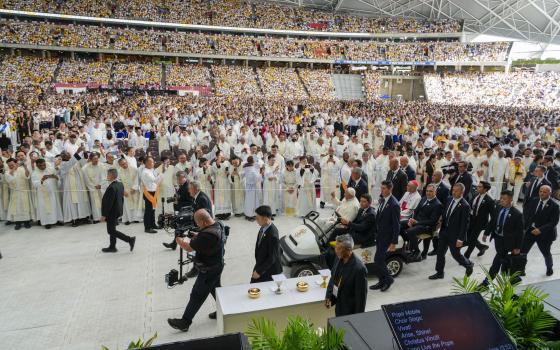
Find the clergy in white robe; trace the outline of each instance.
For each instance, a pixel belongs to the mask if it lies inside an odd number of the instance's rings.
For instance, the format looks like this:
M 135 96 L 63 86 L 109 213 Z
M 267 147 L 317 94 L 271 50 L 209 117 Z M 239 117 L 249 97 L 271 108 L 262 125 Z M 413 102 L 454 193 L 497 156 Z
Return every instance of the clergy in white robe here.
M 122 221 L 127 225 L 131 222 L 139 222 L 143 215 L 143 211 L 141 207 L 141 202 L 139 198 L 141 194 L 139 186 L 139 182 L 138 169 L 129 165 L 128 161 L 124 158 L 120 158 L 118 162 L 119 166 L 118 169 L 118 177 L 124 188 L 124 197 Z
M 174 166 L 170 164 L 170 160 L 166 157 L 161 158 L 162 163 L 156 170 L 156 174 L 161 175 L 159 186 L 159 191 L 158 198 L 155 210 L 156 221 L 161 213 L 170 214 L 174 214 L 174 202 L 167 203 L 167 199 L 175 196 L 175 186 L 177 185 L 175 173 L 176 174 Z
M 5 179 L 10 190 L 10 195 L 7 213 L 7 220 L 16 223 L 16 229 L 20 229 L 22 224 L 28 229 L 30 226 L 30 221 L 34 215 L 31 214 L 32 207 L 30 181 L 30 174 L 28 169 L 23 165 L 18 165 L 18 162 L 14 158 L 7 160 L 8 168 L 5 172 Z
M 59 170 L 62 183 L 63 193 L 63 206 L 64 222 L 72 222 L 74 227 L 78 225 L 78 221 L 86 218 L 91 215 L 91 210 L 86 186 L 85 184 L 80 161 L 82 159 L 77 152 L 72 156 L 65 151 L 61 156 L 62 161 Z
M 317 171 L 312 166 L 307 164 L 307 159 L 304 157 L 300 157 L 300 166 L 297 171 L 296 169 L 299 189 L 298 192 L 298 216 L 302 217 L 306 215 L 311 211 L 316 210 L 316 202 L 315 181 L 317 178 Z
M 369 193 L 373 193 L 373 191 L 375 183 L 375 174 L 376 162 L 375 160 L 368 151 L 364 151 L 361 156 L 362 158 L 362 168 L 363 172 L 367 175 Z
M 231 167 L 232 165 L 231 174 L 229 179 L 231 186 L 232 209 L 233 209 L 234 216 L 238 217 L 244 215 L 245 195 L 245 191 L 243 181 L 243 169 L 240 164 L 240 158 L 233 158 L 231 161 Z
M 2 173 L 0 173 L 0 221 L 2 221 L 6 220 L 7 215 L 7 211 L 9 200 L 9 188 L 5 180 L 5 175 Z
M 215 215 L 224 219 L 230 216 L 232 212 L 232 202 L 230 176 L 232 168 L 231 164 L 228 161 L 224 160 L 224 156 L 221 151 L 211 169 L 212 177 L 214 185 L 214 197 Z
M 90 203 L 93 221 L 98 222 L 101 217 L 101 204 L 104 191 L 103 186 L 106 181 L 106 169 L 104 165 L 99 162 L 99 157 L 96 153 L 92 153 L 89 158 L 89 162 L 83 166 L 82 170 L 84 175 L 84 179 L 89 193 Z
M 33 187 L 36 192 L 37 204 L 37 219 L 40 221 L 41 225 L 48 229 L 54 224 L 59 222 L 63 222 L 63 217 L 61 201 L 58 191 L 60 182 L 55 170 L 53 166 L 48 166 L 44 159 L 38 159 L 36 162 L 36 168 L 32 174 L 31 179 Z
M 333 147 L 330 147 L 328 151 L 328 155 L 321 159 L 320 165 L 321 169 L 321 206 L 327 203 L 332 204 L 334 207 L 335 204 L 332 199 L 331 194 L 332 192 L 339 193 L 340 181 L 340 169 L 339 167 L 340 161 L 334 154 L 335 152 Z
M 247 220 L 254 220 L 256 215 L 254 210 L 261 205 L 262 195 L 262 185 L 263 177 L 259 168 L 255 168 L 253 157 L 249 156 L 243 170 L 243 179 L 245 192 L 244 213 Z
M 213 204 L 213 198 L 214 198 L 212 190 L 213 185 L 212 174 L 212 170 L 210 169 L 209 162 L 206 158 L 199 158 L 199 166 L 194 172 L 194 179 L 200 183 L 200 190 L 206 194 L 210 199 Z
M 280 178 L 281 174 L 280 169 L 280 165 L 275 162 L 275 157 L 269 154 L 267 163 L 265 167 L 263 179 L 263 205 L 267 205 L 271 208 L 273 215 L 277 215 L 280 208 Z
M 492 160 L 489 165 L 489 179 L 492 185 L 491 196 L 493 198 L 499 198 L 500 194 L 503 189 L 504 185 L 509 182 L 509 175 L 510 171 L 509 166 L 510 162 L 509 159 L 504 157 L 505 154 L 503 150 L 498 152 L 498 157 Z
M 290 160 L 286 162 L 286 169 L 282 175 L 283 204 L 284 208 L 283 211 L 286 216 L 295 216 L 297 207 L 297 186 L 298 184 L 296 171 L 294 167 L 293 161 Z

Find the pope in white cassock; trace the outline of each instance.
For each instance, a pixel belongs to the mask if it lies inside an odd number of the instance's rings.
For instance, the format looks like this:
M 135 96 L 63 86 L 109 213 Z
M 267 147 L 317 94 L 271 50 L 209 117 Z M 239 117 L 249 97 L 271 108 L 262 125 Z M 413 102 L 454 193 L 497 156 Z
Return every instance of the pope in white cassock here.
M 33 187 L 36 191 L 37 205 L 37 218 L 46 229 L 50 229 L 52 225 L 63 221 L 64 217 L 63 216 L 61 202 L 58 190 L 60 181 L 53 166 L 48 166 L 44 159 L 38 159 L 36 162 L 36 168 L 33 172 L 31 178 Z
M 508 159 L 503 156 L 505 155 L 504 151 L 498 151 L 498 157 L 494 158 L 489 164 L 489 179 L 491 183 L 492 187 L 492 198 L 498 198 L 503 188 L 503 186 L 509 182 L 508 180 L 510 171 L 509 167 L 510 163 Z
M 245 199 L 244 214 L 247 220 L 254 220 L 255 216 L 255 209 L 260 206 L 261 201 L 262 197 L 261 188 L 263 177 L 258 168 L 255 167 L 253 156 L 249 156 L 243 170 L 243 177 L 245 192 Z
M 81 148 L 72 156 L 67 152 L 62 153 L 59 171 L 63 189 L 63 206 L 64 222 L 72 222 L 73 227 L 78 226 L 78 221 L 86 218 L 91 215 L 91 211 L 86 186 L 83 177 L 80 153 L 82 150 Z
M 118 162 L 119 166 L 118 171 L 118 176 L 124 188 L 124 196 L 122 220 L 126 226 L 132 222 L 139 222 L 143 216 L 143 212 L 139 198 L 141 194 L 139 186 L 138 168 L 129 166 L 128 161 L 124 158 L 120 158 Z
M 298 215 L 302 217 L 306 215 L 311 211 L 316 210 L 316 204 L 315 181 L 317 178 L 317 172 L 312 166 L 307 164 L 307 158 L 302 156 L 300 159 L 300 167 L 296 171 L 298 175 L 298 184 L 299 188 L 298 195 Z
M 328 151 L 328 155 L 322 158 L 320 163 L 321 169 L 321 208 L 327 203 L 334 205 L 336 204 L 332 201 L 331 192 L 339 193 L 340 179 L 340 170 L 339 166 L 340 162 L 338 158 L 334 156 L 335 151 L 333 147 L 330 147 Z
M 7 220 L 15 223 L 15 229 L 20 230 L 22 223 L 26 228 L 30 228 L 30 221 L 32 218 L 31 209 L 32 211 L 31 192 L 29 184 L 30 173 L 29 172 L 25 165 L 18 165 L 15 159 L 9 159 L 7 163 L 9 168 L 5 172 L 5 180 L 7 183 L 10 191 L 10 195 L 7 213 Z
M 82 169 L 84 176 L 85 183 L 89 191 L 90 203 L 92 211 L 92 217 L 94 222 L 98 222 L 101 217 L 101 202 L 104 190 L 103 186 L 106 180 L 106 169 L 104 165 L 99 163 L 99 157 L 96 153 L 92 153 L 89 158 L 89 161 Z

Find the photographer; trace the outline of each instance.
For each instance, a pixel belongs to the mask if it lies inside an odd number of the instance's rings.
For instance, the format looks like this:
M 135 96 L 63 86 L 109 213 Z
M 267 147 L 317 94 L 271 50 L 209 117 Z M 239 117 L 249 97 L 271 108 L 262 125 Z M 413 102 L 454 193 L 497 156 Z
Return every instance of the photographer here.
M 190 295 L 190 299 L 186 307 L 182 318 L 176 319 L 168 319 L 168 322 L 171 327 L 182 331 L 188 331 L 194 317 L 210 293 L 215 298 L 215 289 L 220 286 L 220 280 L 224 265 L 223 254 L 224 256 L 224 228 L 219 222 L 215 222 L 210 214 L 205 209 L 201 209 L 195 212 L 194 219 L 196 224 L 199 228 L 199 232 L 195 233 L 189 242 L 177 236 L 176 241 L 179 246 L 188 252 L 196 252 L 194 259 L 194 265 L 200 270 Z M 216 316 L 216 312 L 208 314 L 213 320 Z

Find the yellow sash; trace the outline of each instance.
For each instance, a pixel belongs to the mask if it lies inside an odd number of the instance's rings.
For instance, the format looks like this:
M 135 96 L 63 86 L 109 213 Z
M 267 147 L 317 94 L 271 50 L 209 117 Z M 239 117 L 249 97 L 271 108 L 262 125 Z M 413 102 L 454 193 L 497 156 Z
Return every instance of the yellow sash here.
M 159 194 L 160 186 L 158 185 L 156 189 L 155 194 L 152 196 L 147 190 L 145 186 L 143 187 L 143 191 L 144 195 L 152 205 L 152 208 L 155 209 L 157 204 L 157 199 Z

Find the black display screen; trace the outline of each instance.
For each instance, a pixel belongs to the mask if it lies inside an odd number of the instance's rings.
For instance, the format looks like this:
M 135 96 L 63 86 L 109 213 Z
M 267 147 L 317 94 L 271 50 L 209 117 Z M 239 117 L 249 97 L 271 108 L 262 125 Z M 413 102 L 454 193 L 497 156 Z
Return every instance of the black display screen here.
M 399 349 L 404 350 L 513 350 L 515 347 L 479 293 L 458 295 L 386 305 L 382 305 L 382 309 L 389 323 Z

